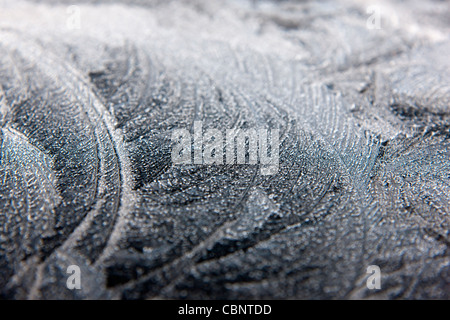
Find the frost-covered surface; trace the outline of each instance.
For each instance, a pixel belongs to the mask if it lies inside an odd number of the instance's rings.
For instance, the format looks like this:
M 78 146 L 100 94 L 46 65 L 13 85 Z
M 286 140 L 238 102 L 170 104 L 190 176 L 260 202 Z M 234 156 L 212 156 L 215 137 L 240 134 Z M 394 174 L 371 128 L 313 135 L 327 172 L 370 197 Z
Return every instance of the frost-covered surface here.
M 71 1 L 32 1 L 0 0 L 0 292 L 4 298 L 450 298 L 449 224 L 450 204 L 450 5 L 444 1 L 381 1 L 381 30 L 366 28 L 368 1 L 220 1 L 216 0 L 152 1 L 79 1 L 81 30 L 68 28 Z M 204 128 L 280 128 L 280 170 L 273 176 L 260 176 L 258 165 L 172 166 L 170 132 L 176 128 L 191 128 L 195 121 L 203 121 Z M 74 264 L 81 266 L 83 289 L 71 291 L 66 288 L 67 266 Z M 366 289 L 366 267 L 377 264 L 382 270 L 382 290 Z

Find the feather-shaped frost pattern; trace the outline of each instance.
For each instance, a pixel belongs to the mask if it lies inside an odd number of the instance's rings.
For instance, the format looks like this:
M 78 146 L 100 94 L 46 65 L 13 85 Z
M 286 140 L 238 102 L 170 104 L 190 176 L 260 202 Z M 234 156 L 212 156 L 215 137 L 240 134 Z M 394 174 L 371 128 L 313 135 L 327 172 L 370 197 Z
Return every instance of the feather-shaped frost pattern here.
M 111 2 L 86 0 L 74 6 L 67 0 L 4 0 L 0 6 L 0 296 L 9 299 L 211 298 L 215 299 L 362 298 L 449 298 L 450 117 L 448 3 L 432 1 L 381 1 L 373 12 L 361 1 L 229 1 L 183 0 L 175 2 L 123 0 Z M 246 163 L 229 162 L 226 153 L 227 132 L 251 134 L 252 130 L 279 133 L 278 146 L 277 170 L 265 176 L 262 162 L 250 163 L 252 139 L 243 139 Z M 172 162 L 172 133 L 179 128 L 189 133 L 191 160 L 198 154 L 196 132 L 200 122 L 203 135 L 211 129 L 222 134 L 224 144 L 213 152 L 224 159 L 223 164 L 192 161 L 182 165 Z M 382 273 L 382 289 L 372 291 L 366 286 L 367 266 L 378 265 Z M 80 290 L 70 290 L 66 284 L 68 266 L 78 266 L 84 280 Z M 376 21 L 379 8 L 381 21 Z

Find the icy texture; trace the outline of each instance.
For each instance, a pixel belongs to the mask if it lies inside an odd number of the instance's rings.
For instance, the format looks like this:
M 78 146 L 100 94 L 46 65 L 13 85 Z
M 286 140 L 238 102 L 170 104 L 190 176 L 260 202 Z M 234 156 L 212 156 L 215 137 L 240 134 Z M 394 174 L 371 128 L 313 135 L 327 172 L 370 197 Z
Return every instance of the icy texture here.
M 368 3 L 353 1 L 110 1 L 82 1 L 80 5 L 80 31 L 67 28 L 69 1 L 1 1 L 0 12 L 0 294 L 6 298 L 391 298 L 449 298 L 450 152 L 450 73 L 449 4 L 431 1 L 382 1 L 382 30 L 366 29 Z M 274 176 L 261 176 L 259 165 L 173 166 L 171 160 L 171 129 L 192 128 L 194 121 L 203 121 L 203 129 L 263 128 L 280 130 L 280 169 Z M 82 290 L 72 292 L 65 287 L 67 266 L 78 264 L 83 274 Z M 366 288 L 366 267 L 377 264 L 382 270 L 382 290 L 371 291 Z

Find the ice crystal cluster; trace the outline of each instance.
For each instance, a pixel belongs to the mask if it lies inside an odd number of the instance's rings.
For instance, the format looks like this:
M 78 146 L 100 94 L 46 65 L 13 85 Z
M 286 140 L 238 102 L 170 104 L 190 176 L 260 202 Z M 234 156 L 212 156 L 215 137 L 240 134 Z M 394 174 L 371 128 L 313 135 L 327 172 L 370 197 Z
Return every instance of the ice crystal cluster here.
M 450 7 L 447 1 L 407 1 L 224 1 L 214 0 L 146 1 L 45 1 L 1 0 L 0 5 L 0 296 L 7 299 L 156 298 L 218 298 L 227 299 L 294 298 L 317 299 L 340 298 L 449 298 L 450 292 L 450 109 Z M 279 169 L 275 175 L 261 175 L 259 164 L 173 165 L 171 158 L 171 131 L 181 128 L 191 130 L 195 121 L 202 121 L 204 129 L 216 128 L 220 130 L 261 128 L 279 130 Z M 366 268 L 372 264 L 381 267 L 381 290 L 368 290 Z M 70 264 L 81 268 L 81 290 L 70 290 L 65 286 Z M 367 8 L 375 4 L 379 10 L 379 27 L 371 28 Z

